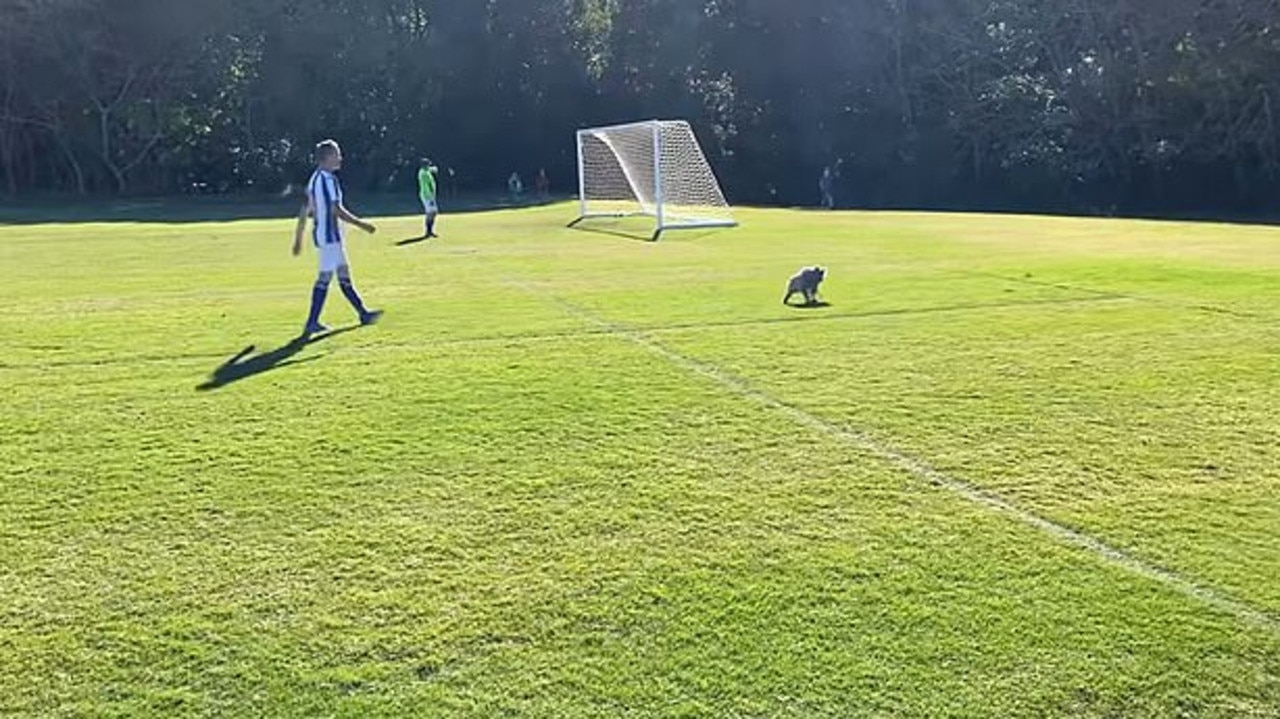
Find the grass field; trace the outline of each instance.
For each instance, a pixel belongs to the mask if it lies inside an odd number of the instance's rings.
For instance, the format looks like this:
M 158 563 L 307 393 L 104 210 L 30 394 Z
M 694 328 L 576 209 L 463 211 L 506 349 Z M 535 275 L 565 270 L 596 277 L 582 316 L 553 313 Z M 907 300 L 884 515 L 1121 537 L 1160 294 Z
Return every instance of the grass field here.
M 562 229 L 572 209 L 561 207 L 444 217 L 442 241 L 396 246 L 419 228 L 416 218 L 384 219 L 378 236 L 350 238 L 357 281 L 370 304 L 388 310 L 384 323 L 297 345 L 315 260 L 288 257 L 289 223 L 1 225 L 0 384 L 6 396 L 0 427 L 0 716 L 847 717 L 870 716 L 1280 717 L 1280 230 L 1241 226 L 982 216 L 741 211 L 742 228 L 641 243 L 617 234 Z M 825 309 L 789 310 L 779 303 L 787 275 L 815 261 L 831 267 Z M 348 326 L 354 316 L 334 290 L 325 319 Z

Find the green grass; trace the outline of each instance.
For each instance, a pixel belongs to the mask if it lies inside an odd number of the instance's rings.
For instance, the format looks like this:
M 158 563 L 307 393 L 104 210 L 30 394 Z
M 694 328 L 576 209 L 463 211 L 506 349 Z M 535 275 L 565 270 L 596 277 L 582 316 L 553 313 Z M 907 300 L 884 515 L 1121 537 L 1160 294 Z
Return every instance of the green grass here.
M 216 367 L 252 344 L 250 358 L 287 346 L 303 315 L 315 260 L 288 257 L 288 222 L 0 226 L 0 265 L 7 269 L 0 312 L 0 465 L 0 716 L 846 717 L 869 716 L 1280 717 L 1280 231 L 1240 226 L 982 216 L 742 211 L 742 228 L 648 242 L 562 228 L 570 207 L 444 217 L 442 242 L 395 247 L 419 227 L 414 217 L 382 221 L 380 235 L 350 239 L 357 284 L 386 321 L 275 355 L 279 365 L 202 392 Z M 1203 589 L 1216 603 L 963 496 L 882 457 L 893 451 Z M 788 273 L 814 261 L 830 266 L 826 310 L 788 310 L 778 303 Z M 335 290 L 326 317 L 336 325 L 353 319 Z

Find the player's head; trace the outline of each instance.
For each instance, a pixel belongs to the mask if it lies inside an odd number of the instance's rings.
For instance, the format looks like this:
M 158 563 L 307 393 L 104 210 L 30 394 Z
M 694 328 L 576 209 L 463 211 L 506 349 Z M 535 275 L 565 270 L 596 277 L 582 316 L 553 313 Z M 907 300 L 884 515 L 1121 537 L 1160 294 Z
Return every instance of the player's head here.
M 317 144 L 315 151 L 315 159 L 317 166 L 324 170 L 333 171 L 340 169 L 342 164 L 342 155 L 340 146 L 335 140 L 327 139 Z
M 435 172 L 437 168 L 430 158 L 423 157 L 420 161 L 420 167 L 429 171 Z

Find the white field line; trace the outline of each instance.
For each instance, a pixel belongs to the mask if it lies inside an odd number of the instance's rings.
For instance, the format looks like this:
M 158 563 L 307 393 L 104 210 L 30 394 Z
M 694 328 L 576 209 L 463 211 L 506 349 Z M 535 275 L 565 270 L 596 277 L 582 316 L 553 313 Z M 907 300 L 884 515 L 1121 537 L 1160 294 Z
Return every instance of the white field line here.
M 718 383 L 738 396 L 779 411 L 800 423 L 874 456 L 932 485 L 949 491 L 971 502 L 1009 517 L 1067 544 L 1082 548 L 1138 575 L 1154 580 L 1188 596 L 1255 626 L 1280 634 L 1280 618 L 1216 589 L 1204 586 L 1187 577 L 1141 560 L 1095 537 L 1022 508 L 997 495 L 940 471 L 921 459 L 905 453 L 862 432 L 840 426 L 753 387 L 747 382 L 713 365 L 678 353 L 640 332 L 603 319 L 564 300 L 522 283 L 515 283 L 528 292 L 553 301 L 570 313 L 612 334 L 635 343 L 674 364 Z

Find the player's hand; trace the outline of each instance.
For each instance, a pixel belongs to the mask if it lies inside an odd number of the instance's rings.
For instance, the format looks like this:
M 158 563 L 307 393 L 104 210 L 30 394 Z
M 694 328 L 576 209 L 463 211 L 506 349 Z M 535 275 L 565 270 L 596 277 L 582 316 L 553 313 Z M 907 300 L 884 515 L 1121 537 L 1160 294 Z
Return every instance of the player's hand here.
M 362 225 L 362 229 L 367 233 L 372 234 L 376 234 L 377 228 L 373 224 L 366 222 Z
M 292 255 L 296 257 L 300 255 L 302 250 L 302 243 L 296 240 L 292 247 Z

